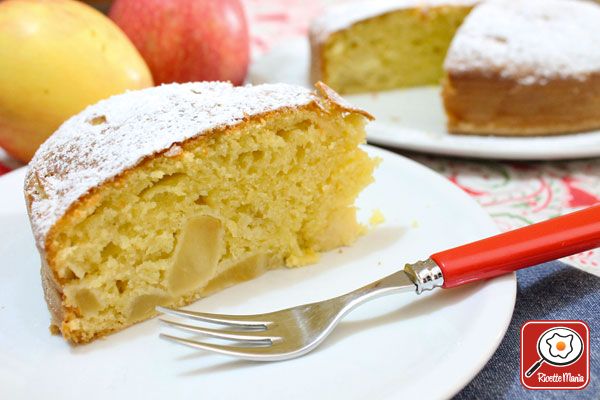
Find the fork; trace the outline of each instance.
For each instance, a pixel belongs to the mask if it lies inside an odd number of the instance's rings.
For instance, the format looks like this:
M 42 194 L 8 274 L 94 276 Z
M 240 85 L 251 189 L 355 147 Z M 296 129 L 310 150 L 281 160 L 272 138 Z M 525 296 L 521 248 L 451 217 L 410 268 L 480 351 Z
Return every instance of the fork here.
M 262 314 L 250 315 L 224 315 L 158 307 L 157 311 L 176 319 L 160 319 L 168 326 L 208 338 L 222 340 L 226 344 L 160 333 L 161 338 L 198 349 L 206 350 L 243 359 L 258 361 L 278 361 L 294 358 L 305 354 L 317 347 L 333 330 L 341 319 L 352 310 L 363 303 L 381 296 L 415 290 L 417 294 L 440 287 L 447 289 L 497 276 L 584 251 L 600 247 L 600 204 L 586 209 L 434 254 L 424 261 L 406 265 L 404 269 L 346 294 L 326 300 Z M 197 322 L 219 326 L 211 328 L 199 326 Z

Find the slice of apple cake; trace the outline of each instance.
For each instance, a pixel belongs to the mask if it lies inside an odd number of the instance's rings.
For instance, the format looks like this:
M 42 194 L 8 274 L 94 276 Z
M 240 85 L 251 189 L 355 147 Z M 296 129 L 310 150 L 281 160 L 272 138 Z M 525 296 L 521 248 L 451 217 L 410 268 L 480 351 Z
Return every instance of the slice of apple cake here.
M 65 122 L 37 152 L 26 175 L 25 192 L 33 232 L 42 258 L 42 277 L 46 298 L 52 317 L 52 326 L 73 343 L 83 343 L 154 316 L 156 305 L 178 307 L 235 283 L 250 279 L 269 269 L 285 265 L 292 267 L 317 261 L 319 252 L 351 243 L 364 231 L 356 219 L 354 201 L 361 190 L 371 182 L 376 163 L 358 146 L 365 141 L 364 125 L 371 116 L 345 103 L 328 86 L 317 84 L 318 92 L 284 84 L 236 87 L 226 83 L 213 82 L 165 85 L 115 96 L 92 106 Z

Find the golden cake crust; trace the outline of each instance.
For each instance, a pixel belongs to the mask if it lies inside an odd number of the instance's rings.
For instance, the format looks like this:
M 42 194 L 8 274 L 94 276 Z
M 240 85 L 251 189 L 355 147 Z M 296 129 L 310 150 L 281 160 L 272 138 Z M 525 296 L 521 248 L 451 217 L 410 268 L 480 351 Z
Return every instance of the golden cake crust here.
M 486 134 L 514 136 L 554 135 L 592 130 L 600 127 L 600 73 L 591 75 L 584 80 L 576 79 L 554 79 L 548 82 L 524 85 L 520 84 L 517 80 L 473 72 L 469 73 L 448 75 L 444 81 L 442 94 L 446 113 L 448 130 L 453 133 L 470 134 Z
M 102 136 L 90 146 L 89 138 L 76 134 L 80 128 L 84 133 L 102 135 L 102 132 L 84 132 L 91 127 L 98 126 L 88 122 L 100 117 L 102 125 L 114 116 L 110 99 L 98 103 L 66 122 L 36 153 L 27 172 L 24 191 L 28 213 L 41 258 L 41 276 L 45 297 L 52 319 L 51 330 L 60 330 L 64 337 L 75 343 L 84 343 L 92 338 L 74 335 L 62 325 L 71 315 L 76 316 L 80 310 L 64 306 L 63 282 L 56 272 L 56 261 L 55 234 L 82 210 L 92 209 L 101 196 L 101 192 L 106 185 L 120 186 L 135 169 L 159 157 L 178 157 L 183 149 L 196 145 L 214 135 L 222 135 L 233 129 L 263 119 L 295 111 L 310 110 L 327 113 L 332 110 L 362 114 L 372 120 L 371 114 L 350 105 L 324 84 L 319 82 L 316 93 L 299 87 L 286 85 L 263 85 L 252 87 L 234 87 L 227 83 L 207 83 L 173 84 L 115 96 L 118 101 L 129 102 L 145 102 L 164 97 L 165 88 L 171 97 L 178 98 L 178 93 L 210 91 L 216 85 L 227 92 L 234 103 L 231 108 L 241 107 L 234 98 L 244 101 L 245 96 L 251 96 L 259 106 L 253 110 L 243 110 L 239 117 L 225 116 L 226 123 L 215 121 L 202 125 L 202 129 L 188 130 L 187 138 L 173 135 L 159 147 L 141 153 L 138 139 L 129 140 L 128 147 L 111 156 L 117 157 L 128 152 L 138 152 L 137 159 L 128 165 L 114 161 L 109 163 L 120 165 L 118 169 L 96 171 L 93 183 L 89 180 L 79 183 L 77 179 L 85 168 L 102 168 L 94 160 L 109 144 L 110 137 Z M 228 271 L 226 276 L 218 276 L 202 292 L 181 299 L 178 305 L 183 305 L 241 280 L 234 271 Z M 75 155 L 86 155 L 80 162 L 62 159 L 67 149 Z M 275 95 L 278 99 L 274 102 L 265 98 L 262 105 L 259 93 L 267 97 Z M 196 122 L 179 113 L 179 119 L 192 125 Z M 261 271 L 239 271 L 244 275 L 259 275 Z M 117 131 L 125 125 L 112 124 L 108 129 Z M 114 329 L 96 334 L 94 338 L 111 333 Z M 167 108 L 162 111 L 172 117 L 173 110 Z M 145 132 L 127 132 L 135 136 Z M 142 113 L 141 118 L 154 117 Z M 45 202 L 53 203 L 41 206 Z

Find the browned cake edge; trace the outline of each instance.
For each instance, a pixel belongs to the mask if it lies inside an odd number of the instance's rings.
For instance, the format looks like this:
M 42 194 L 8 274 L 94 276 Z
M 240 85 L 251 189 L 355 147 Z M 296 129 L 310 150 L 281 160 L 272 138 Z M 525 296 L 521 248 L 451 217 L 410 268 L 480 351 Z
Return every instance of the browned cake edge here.
M 443 81 L 442 95 L 446 114 L 448 132 L 462 134 L 496 135 L 515 136 L 555 135 L 587 131 L 600 128 L 600 73 L 590 74 L 585 79 L 565 78 L 552 79 L 531 84 L 522 84 L 518 80 L 479 72 L 447 73 Z

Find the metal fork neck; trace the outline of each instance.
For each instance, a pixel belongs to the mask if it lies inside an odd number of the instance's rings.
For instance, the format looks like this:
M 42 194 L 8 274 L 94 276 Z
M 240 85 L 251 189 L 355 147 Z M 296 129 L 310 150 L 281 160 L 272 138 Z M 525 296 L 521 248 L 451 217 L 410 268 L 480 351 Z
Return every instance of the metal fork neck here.
M 401 270 L 377 281 L 351 292 L 336 298 L 344 307 L 348 311 L 361 304 L 371 299 L 382 296 L 397 293 L 415 290 L 417 294 L 442 286 L 444 282 L 442 271 L 433 260 L 429 259 L 424 261 L 420 261 L 414 264 L 406 265 L 404 271 Z
M 431 259 L 428 259 L 424 261 L 420 261 L 413 264 L 407 264 L 404 269 L 404 271 L 410 278 L 416 286 L 416 291 L 418 295 L 425 291 L 431 290 L 437 287 L 442 287 L 444 283 L 444 279 L 442 271 L 438 265 Z

